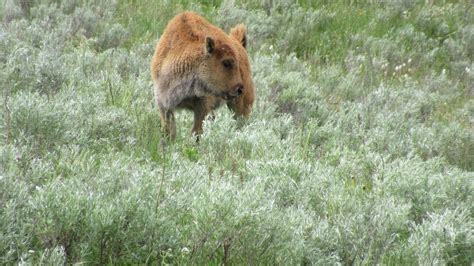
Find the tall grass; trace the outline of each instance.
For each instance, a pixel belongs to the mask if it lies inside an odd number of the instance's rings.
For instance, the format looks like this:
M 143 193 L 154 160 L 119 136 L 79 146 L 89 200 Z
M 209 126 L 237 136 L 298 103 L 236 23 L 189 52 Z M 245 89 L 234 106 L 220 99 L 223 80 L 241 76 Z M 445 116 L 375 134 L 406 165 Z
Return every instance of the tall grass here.
M 474 151 L 472 127 L 474 111 L 473 89 L 474 79 L 474 11 L 467 1 L 444 1 L 427 4 L 410 1 L 367 2 L 299 1 L 101 1 L 7 1 L 0 5 L 1 24 L 0 29 L 0 264 L 228 264 L 438 264 L 469 265 L 473 262 L 472 210 Z M 154 103 L 149 74 L 149 65 L 154 47 L 169 19 L 182 10 L 196 11 L 226 30 L 242 21 L 248 26 L 249 51 L 258 98 L 249 121 L 236 121 L 226 108 L 219 109 L 214 120 L 205 121 L 205 129 L 199 145 L 190 136 L 192 115 L 184 111 L 177 114 L 178 134 L 176 142 L 166 142 L 161 133 L 158 112 Z

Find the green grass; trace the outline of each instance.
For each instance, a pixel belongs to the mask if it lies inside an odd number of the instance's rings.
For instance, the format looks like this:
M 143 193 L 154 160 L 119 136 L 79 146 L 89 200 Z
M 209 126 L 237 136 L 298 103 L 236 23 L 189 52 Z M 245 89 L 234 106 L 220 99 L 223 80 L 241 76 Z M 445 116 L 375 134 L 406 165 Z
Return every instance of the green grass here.
M 353 1 L 146 1 L 6 1 L 0 4 L 0 238 L 0 264 L 265 264 L 289 265 L 296 264 L 384 264 L 391 265 L 436 264 L 469 265 L 473 262 L 472 209 L 474 157 L 473 127 L 474 41 L 474 10 L 467 1 L 437 1 L 433 6 L 411 1 L 365 3 Z M 192 113 L 177 112 L 178 138 L 173 144 L 163 138 L 151 87 L 149 65 L 156 43 L 169 19 L 182 10 L 194 10 L 226 30 L 243 21 L 248 27 L 249 53 L 258 97 L 249 121 L 236 121 L 226 108 L 219 109 L 214 120 L 205 121 L 204 133 L 198 145 L 191 136 Z

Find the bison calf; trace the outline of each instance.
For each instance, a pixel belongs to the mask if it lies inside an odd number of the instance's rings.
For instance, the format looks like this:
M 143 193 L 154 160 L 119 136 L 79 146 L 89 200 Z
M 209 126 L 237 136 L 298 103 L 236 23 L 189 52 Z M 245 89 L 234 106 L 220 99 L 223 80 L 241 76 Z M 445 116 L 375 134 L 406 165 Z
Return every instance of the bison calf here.
M 250 113 L 254 99 L 255 90 L 251 75 L 251 71 L 246 48 L 247 42 L 245 25 L 240 24 L 232 29 L 229 35 L 193 12 L 184 12 L 174 17 L 168 24 L 157 45 L 151 64 L 151 75 L 153 80 L 155 97 L 160 111 L 161 123 L 165 134 L 171 139 L 175 139 L 176 133 L 176 128 L 173 110 L 182 108 L 194 111 L 194 124 L 191 132 L 197 135 L 201 135 L 203 121 L 208 113 L 225 103 L 238 116 L 247 117 Z

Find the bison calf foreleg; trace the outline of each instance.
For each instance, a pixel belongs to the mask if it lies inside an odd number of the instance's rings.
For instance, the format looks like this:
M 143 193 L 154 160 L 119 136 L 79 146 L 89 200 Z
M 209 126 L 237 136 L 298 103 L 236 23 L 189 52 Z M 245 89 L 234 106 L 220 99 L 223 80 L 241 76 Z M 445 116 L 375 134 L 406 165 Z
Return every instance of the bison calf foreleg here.
M 194 121 L 193 125 L 192 132 L 197 138 L 197 140 L 199 140 L 199 136 L 202 134 L 203 130 L 203 122 L 209 111 L 205 101 L 198 101 L 200 102 L 196 103 L 193 109 L 194 113 Z
M 176 136 L 176 124 L 173 111 L 161 108 L 160 109 L 161 125 L 164 132 L 166 136 L 167 136 L 172 140 L 174 140 Z

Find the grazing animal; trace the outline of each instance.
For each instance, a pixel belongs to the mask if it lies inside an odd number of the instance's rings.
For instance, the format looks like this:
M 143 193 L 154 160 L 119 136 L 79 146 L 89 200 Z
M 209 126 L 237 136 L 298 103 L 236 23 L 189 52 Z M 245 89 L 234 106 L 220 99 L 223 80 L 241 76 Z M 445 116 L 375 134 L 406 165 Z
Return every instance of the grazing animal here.
M 168 24 L 158 42 L 151 64 L 151 75 L 153 80 L 155 97 L 160 113 L 162 129 L 167 136 L 173 140 L 176 136 L 176 124 L 173 110 L 185 108 L 194 112 L 194 121 L 192 133 L 198 136 L 203 132 L 203 121 L 209 113 L 225 103 L 235 113 L 235 117 L 249 117 L 255 95 L 255 90 L 251 75 L 251 71 L 246 48 L 247 44 L 246 29 L 244 25 L 240 24 L 231 29 L 230 35 L 213 25 L 202 17 L 192 12 L 185 12 L 175 16 Z

